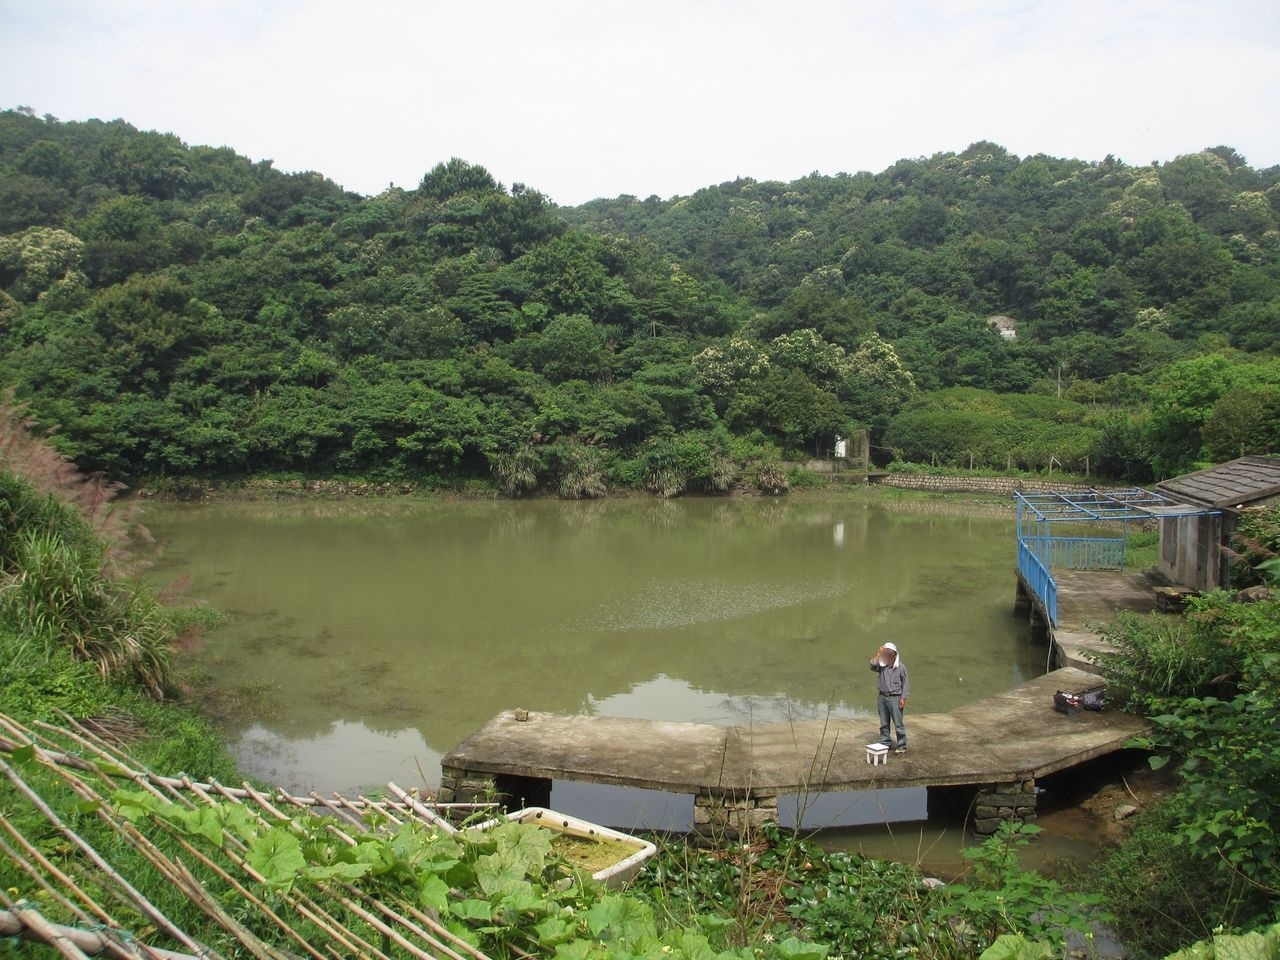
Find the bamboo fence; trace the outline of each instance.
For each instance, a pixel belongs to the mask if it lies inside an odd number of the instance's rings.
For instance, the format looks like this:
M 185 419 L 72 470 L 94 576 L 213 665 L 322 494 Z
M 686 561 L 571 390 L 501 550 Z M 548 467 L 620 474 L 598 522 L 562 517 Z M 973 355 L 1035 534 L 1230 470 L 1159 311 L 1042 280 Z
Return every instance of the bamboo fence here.
M 281 789 L 262 791 L 247 782 L 238 787 L 154 774 L 87 726 L 64 715 L 62 725 L 38 723 L 28 727 L 0 713 L 0 790 L 39 813 L 44 822 L 39 836 L 24 835 L 8 816 L 0 816 L 0 851 L 29 881 L 32 896 L 15 900 L 16 888 L 0 892 L 0 934 L 45 944 L 67 958 L 102 956 L 118 960 L 222 960 L 225 953 L 265 960 L 333 960 L 350 957 L 427 960 L 491 960 L 488 956 L 447 930 L 432 913 L 405 899 L 371 895 L 357 884 L 334 881 L 295 884 L 283 891 L 272 891 L 246 858 L 247 847 L 239 837 L 224 830 L 220 846 L 196 845 L 191 837 L 159 818 L 148 819 L 145 831 L 115 812 L 106 800 L 117 788 L 142 789 L 157 799 L 195 811 L 202 805 L 241 804 L 262 827 L 287 825 L 299 818 L 320 818 L 335 842 L 356 843 L 341 824 L 372 832 L 416 821 L 438 830 L 455 831 L 446 816 L 488 806 L 484 804 L 432 805 L 392 783 L 387 786 L 393 798 L 293 795 Z M 209 943 L 196 939 L 139 890 L 172 886 L 206 918 Z M 95 849 L 76 828 L 82 816 L 95 816 L 108 825 L 112 850 Z M 57 853 L 49 853 L 49 838 L 56 838 Z M 78 813 L 66 815 L 68 798 Z

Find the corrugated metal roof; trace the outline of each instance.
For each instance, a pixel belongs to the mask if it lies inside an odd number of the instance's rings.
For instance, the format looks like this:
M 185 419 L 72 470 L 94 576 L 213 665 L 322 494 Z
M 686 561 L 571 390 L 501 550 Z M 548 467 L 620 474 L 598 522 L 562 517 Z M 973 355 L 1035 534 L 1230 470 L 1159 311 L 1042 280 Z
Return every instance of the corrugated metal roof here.
M 1214 467 L 1177 477 L 1157 484 L 1157 489 L 1181 499 L 1220 508 L 1227 508 L 1248 505 L 1280 496 L 1280 459 L 1260 456 L 1247 456 Z

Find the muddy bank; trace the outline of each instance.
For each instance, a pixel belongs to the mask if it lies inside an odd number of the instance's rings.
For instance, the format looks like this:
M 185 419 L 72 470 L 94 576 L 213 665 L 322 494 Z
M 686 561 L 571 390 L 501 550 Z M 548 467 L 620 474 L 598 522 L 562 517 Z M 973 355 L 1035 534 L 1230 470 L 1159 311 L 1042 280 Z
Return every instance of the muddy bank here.
M 1134 824 L 1133 817 L 1163 801 L 1176 790 L 1176 774 L 1167 767 L 1154 772 L 1149 765 L 1147 752 L 1138 750 L 1125 750 L 1043 779 L 1039 785 L 1043 791 L 1038 799 L 1039 823 L 1044 829 L 1093 836 L 1099 848 L 1124 840 Z
M 288 479 L 254 478 L 240 481 L 172 480 L 157 484 L 144 484 L 130 492 L 129 496 L 145 500 L 188 502 L 285 499 L 306 497 L 323 498 L 380 498 L 408 496 L 425 492 L 423 488 L 409 482 L 381 483 L 366 481 L 330 479 Z M 492 491 L 475 494 L 479 496 L 492 497 Z

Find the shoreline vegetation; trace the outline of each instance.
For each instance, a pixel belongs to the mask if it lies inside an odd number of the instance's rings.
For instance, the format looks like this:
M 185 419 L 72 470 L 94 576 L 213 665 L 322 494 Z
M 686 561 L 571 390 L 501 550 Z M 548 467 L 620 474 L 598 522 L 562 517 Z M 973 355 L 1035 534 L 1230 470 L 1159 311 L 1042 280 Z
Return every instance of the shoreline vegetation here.
M 290 498 L 428 498 L 468 500 L 497 499 L 513 500 L 652 499 L 757 497 L 823 495 L 838 491 L 843 494 L 909 498 L 915 496 L 975 497 L 1009 501 L 1003 493 L 984 493 L 981 489 L 953 490 L 914 489 L 878 481 L 887 476 L 915 477 L 924 476 L 972 481 L 975 489 L 989 481 L 1007 481 L 1010 485 L 1059 483 L 1068 487 L 1091 484 L 1090 478 L 1069 474 L 1010 473 L 901 465 L 899 470 L 846 470 L 833 474 L 796 467 L 788 472 L 787 485 L 774 492 L 763 492 L 752 486 L 736 485 L 721 491 L 685 491 L 667 497 L 639 487 L 607 487 L 594 497 L 565 497 L 552 487 L 533 489 L 512 497 L 493 482 L 479 480 L 459 485 L 423 484 L 375 481 L 359 478 L 273 476 L 217 480 L 175 480 L 141 481 L 136 488 L 122 491 L 122 500 L 183 501 Z

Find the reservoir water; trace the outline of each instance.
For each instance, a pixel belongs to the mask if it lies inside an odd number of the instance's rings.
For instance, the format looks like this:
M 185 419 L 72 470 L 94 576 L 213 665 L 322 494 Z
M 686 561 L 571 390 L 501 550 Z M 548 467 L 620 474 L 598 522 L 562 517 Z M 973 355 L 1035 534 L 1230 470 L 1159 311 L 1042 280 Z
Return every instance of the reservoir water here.
M 205 636 L 188 664 L 247 772 L 290 789 L 354 792 L 394 780 L 403 785 L 437 786 L 440 757 L 499 712 L 511 708 L 725 724 L 873 715 L 875 696 L 867 660 L 880 643 L 894 640 L 911 674 L 909 714 L 950 710 L 1022 681 L 1043 669 L 1044 648 L 1027 644 L 1025 626 L 1013 618 L 1013 512 L 943 501 L 891 501 L 852 491 L 818 497 L 524 502 L 435 500 L 149 503 L 142 518 L 156 539 L 153 578 L 184 583 L 187 599 L 225 610 L 230 620 Z

